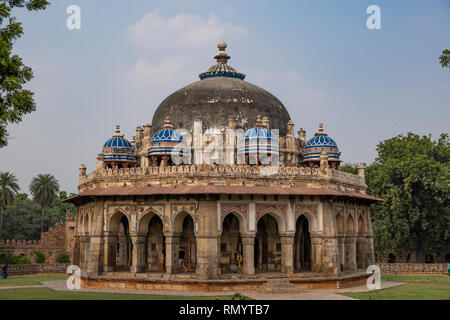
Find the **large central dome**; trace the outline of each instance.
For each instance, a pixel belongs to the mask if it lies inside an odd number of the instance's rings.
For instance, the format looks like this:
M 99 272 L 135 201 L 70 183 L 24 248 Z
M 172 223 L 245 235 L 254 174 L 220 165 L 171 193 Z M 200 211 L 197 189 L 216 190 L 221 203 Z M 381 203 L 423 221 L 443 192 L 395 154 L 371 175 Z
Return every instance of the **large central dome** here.
M 270 119 L 270 129 L 279 129 L 280 135 L 286 135 L 286 125 L 290 118 L 289 114 L 283 104 L 274 96 L 265 90 L 244 80 L 245 75 L 237 72 L 226 62 L 230 58 L 225 52 L 226 44 L 222 41 L 218 44 L 219 52 L 216 56 L 217 64 L 210 68 L 207 72 L 200 74 L 201 80 L 193 83 L 171 94 L 158 107 L 153 117 L 152 126 L 155 129 L 160 127 L 166 117 L 169 116 L 174 127 L 178 129 L 184 128 L 191 131 L 195 119 L 201 119 L 203 124 L 203 130 L 210 128 L 217 128 L 222 129 L 227 127 L 228 119 L 233 119 L 236 127 L 246 130 L 252 128 L 257 114 Z

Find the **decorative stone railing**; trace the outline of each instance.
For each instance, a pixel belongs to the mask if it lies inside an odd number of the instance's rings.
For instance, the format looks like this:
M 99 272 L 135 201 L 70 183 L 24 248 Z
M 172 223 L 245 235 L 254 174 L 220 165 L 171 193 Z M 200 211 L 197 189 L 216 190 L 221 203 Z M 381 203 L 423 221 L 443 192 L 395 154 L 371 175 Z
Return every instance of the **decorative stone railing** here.
M 360 185 L 364 185 L 365 184 L 364 179 L 360 176 L 346 172 L 338 170 L 331 170 L 331 175 L 332 179 L 339 180 L 337 181 L 347 182 Z
M 273 176 L 274 177 L 317 177 L 321 176 L 330 178 L 339 182 L 349 183 L 360 186 L 365 186 L 364 179 L 360 176 L 332 169 L 329 169 L 324 172 L 319 168 L 288 167 L 282 166 L 278 167 L 258 166 L 230 165 L 181 165 L 179 166 L 156 167 L 140 168 L 125 168 L 103 169 L 97 170 L 86 176 L 80 176 L 80 183 L 88 182 L 97 177 L 124 177 L 147 176 L 166 176 L 189 175 L 211 175 L 232 176 L 245 175 L 261 177 Z
M 97 172 L 100 176 L 119 176 L 152 175 L 166 175 L 189 174 L 225 174 L 234 175 L 243 174 L 266 175 L 285 175 L 316 176 L 320 174 L 318 168 L 309 169 L 311 168 L 287 167 L 245 166 L 225 166 L 221 165 L 217 166 L 211 165 L 184 165 L 179 166 L 158 167 L 138 168 L 128 168 L 102 169 Z
M 377 265 L 379 266 L 382 273 L 393 273 L 398 274 L 396 273 L 407 274 L 447 274 L 447 264 L 443 264 L 435 263 L 437 264 L 417 263 L 378 263 Z
M 15 274 L 25 274 L 48 273 L 66 273 L 69 264 L 9 264 L 8 267 L 8 275 Z

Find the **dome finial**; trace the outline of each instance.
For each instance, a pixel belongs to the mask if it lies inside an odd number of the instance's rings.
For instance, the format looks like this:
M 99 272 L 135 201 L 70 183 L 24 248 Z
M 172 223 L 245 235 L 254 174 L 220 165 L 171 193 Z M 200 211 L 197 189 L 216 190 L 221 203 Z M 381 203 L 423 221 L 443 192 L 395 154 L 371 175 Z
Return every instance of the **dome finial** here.
M 228 56 L 225 52 L 226 47 L 227 49 L 227 45 L 222 39 L 217 45 L 217 46 L 219 50 L 218 54 L 214 57 L 217 61 L 219 63 L 226 64 L 228 60 L 229 58 L 230 60 L 230 56 Z
M 166 116 L 165 120 L 164 120 L 162 128 L 173 128 L 173 124 L 172 126 L 170 118 L 169 116 Z
M 319 126 L 318 132 L 323 133 L 324 132 L 323 127 L 323 123 L 320 123 Z
M 264 126 L 261 119 L 261 115 L 259 114 L 257 114 L 257 119 L 256 124 L 255 126 L 259 128 Z
M 114 136 L 120 137 L 121 136 L 120 131 L 120 125 L 116 125 L 115 128 L 115 132 Z
M 318 131 L 315 134 L 315 136 L 327 136 L 326 132 L 325 134 L 323 127 L 325 126 L 321 123 L 319 123 Z

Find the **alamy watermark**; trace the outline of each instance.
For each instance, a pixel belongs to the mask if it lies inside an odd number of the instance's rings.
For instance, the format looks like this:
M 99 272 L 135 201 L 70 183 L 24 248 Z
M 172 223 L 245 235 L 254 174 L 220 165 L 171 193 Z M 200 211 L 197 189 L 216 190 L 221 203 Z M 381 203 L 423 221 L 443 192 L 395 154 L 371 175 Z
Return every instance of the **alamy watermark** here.
M 370 15 L 367 19 L 366 24 L 366 25 L 369 30 L 380 30 L 381 28 L 381 10 L 379 6 L 377 5 L 371 5 L 367 8 L 366 13 Z
M 370 290 L 381 289 L 381 273 L 380 268 L 376 265 L 370 265 L 367 269 L 367 273 L 372 275 L 368 276 L 367 283 L 367 288 Z
M 81 8 L 77 5 L 69 5 L 71 6 L 67 7 L 66 12 L 69 16 L 66 21 L 66 27 L 70 30 L 80 30 L 81 28 Z
M 75 265 L 70 265 L 65 272 L 69 274 L 68 280 L 67 278 L 66 285 L 67 289 L 73 290 L 76 289 L 81 289 L 81 270 L 79 266 Z

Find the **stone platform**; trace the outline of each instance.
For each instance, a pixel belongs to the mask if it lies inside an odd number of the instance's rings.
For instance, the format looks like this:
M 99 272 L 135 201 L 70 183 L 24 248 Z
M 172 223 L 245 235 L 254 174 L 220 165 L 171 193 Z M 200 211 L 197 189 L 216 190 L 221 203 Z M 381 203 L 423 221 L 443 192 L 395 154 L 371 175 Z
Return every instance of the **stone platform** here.
M 338 277 L 325 277 L 319 274 L 308 273 L 294 274 L 288 275 L 280 273 L 262 273 L 251 276 L 232 274 L 223 274 L 220 279 L 214 280 L 202 280 L 196 279 L 194 273 L 184 273 L 171 275 L 158 273 L 143 273 L 139 274 L 114 272 L 116 273 L 106 273 L 99 276 L 82 276 L 81 287 L 88 289 L 146 290 L 158 291 L 199 292 L 238 292 L 251 291 L 277 293 L 280 289 L 287 290 L 279 283 L 285 283 L 293 292 L 297 288 L 299 292 L 311 289 L 339 289 L 365 285 L 369 275 L 362 272 L 358 272 Z

